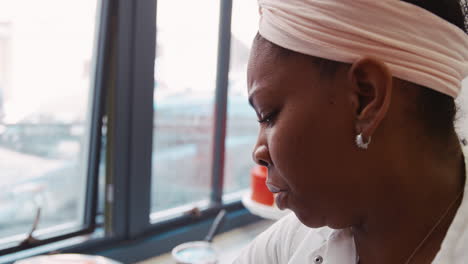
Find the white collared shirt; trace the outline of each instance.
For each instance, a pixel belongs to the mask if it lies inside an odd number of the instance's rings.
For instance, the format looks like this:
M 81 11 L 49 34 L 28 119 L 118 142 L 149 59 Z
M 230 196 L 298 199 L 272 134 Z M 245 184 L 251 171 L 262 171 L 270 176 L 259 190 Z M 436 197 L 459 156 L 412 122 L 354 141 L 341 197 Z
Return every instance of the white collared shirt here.
M 234 264 L 357 264 L 357 255 L 354 240 L 350 229 L 335 230 L 325 227 L 316 229 L 308 228 L 300 222 L 293 212 L 280 220 L 259 236 L 248 246 L 234 262 Z M 432 264 L 468 264 L 468 180 L 467 178 L 462 202 L 449 228 L 439 251 Z M 464 147 L 466 172 L 468 172 L 468 163 L 466 147 Z

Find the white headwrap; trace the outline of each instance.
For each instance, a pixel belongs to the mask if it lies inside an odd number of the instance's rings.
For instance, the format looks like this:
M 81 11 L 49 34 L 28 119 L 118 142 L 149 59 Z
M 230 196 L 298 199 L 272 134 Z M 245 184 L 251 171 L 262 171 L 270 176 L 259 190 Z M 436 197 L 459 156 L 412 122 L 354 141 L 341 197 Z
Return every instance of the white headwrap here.
M 309 55 L 347 63 L 352 63 L 364 56 L 371 56 L 376 57 L 384 61 L 395 77 L 428 87 L 445 94 L 455 97 L 460 93 L 461 82 L 468 74 L 468 38 L 463 30 L 422 8 L 399 0 L 258 0 L 261 16 L 259 32 L 263 37 L 280 46 L 298 52 Z

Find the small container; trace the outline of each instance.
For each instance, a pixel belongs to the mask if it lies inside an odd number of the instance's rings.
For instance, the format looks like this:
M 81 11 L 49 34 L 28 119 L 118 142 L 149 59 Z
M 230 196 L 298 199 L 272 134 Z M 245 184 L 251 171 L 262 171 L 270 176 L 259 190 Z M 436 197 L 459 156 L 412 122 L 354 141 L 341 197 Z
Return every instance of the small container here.
M 216 217 L 207 235 L 204 240 L 200 241 L 196 241 L 184 243 L 172 249 L 172 255 L 177 264 L 218 264 L 218 254 L 216 249 L 212 244 L 213 239 L 224 222 L 226 215 L 226 210 L 221 210 Z
M 196 241 L 194 242 L 190 242 L 182 244 L 176 247 L 172 251 L 172 255 L 177 264 L 218 264 L 218 253 L 213 247 L 211 243 L 206 241 Z

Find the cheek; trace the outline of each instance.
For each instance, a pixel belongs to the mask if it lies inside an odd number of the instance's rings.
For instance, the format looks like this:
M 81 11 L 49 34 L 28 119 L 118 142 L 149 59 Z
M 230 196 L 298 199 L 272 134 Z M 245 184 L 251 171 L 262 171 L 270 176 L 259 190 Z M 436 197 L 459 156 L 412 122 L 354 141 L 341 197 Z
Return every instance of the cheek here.
M 351 120 L 344 120 L 339 113 L 331 111 L 316 110 L 309 106 L 304 106 L 301 110 L 297 107 L 285 113 L 281 118 L 270 135 L 270 154 L 276 169 L 288 184 L 299 206 L 312 207 L 316 208 L 321 207 L 336 206 L 346 200 L 345 196 L 350 186 L 349 172 L 353 165 L 349 158 L 350 154 L 349 149 L 353 148 L 353 129 Z

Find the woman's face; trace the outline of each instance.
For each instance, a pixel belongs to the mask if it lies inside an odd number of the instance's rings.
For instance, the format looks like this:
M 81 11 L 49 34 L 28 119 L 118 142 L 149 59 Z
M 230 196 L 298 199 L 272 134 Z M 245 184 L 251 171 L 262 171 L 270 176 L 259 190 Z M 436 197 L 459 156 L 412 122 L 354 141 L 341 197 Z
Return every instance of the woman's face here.
M 259 118 L 260 126 L 258 140 L 253 152 L 254 160 L 259 164 L 268 166 L 268 176 L 267 183 L 271 191 L 280 191 L 279 206 L 292 209 L 303 224 L 312 227 L 328 226 L 336 228 L 344 228 L 356 222 L 356 213 L 362 204 L 368 182 L 356 168 L 358 150 L 354 142 L 356 134 L 355 129 L 355 114 L 347 93 L 346 69 L 338 70 L 335 76 L 325 77 L 310 57 L 296 53 L 281 56 L 271 45 L 263 45 L 257 41 L 253 46 L 248 71 L 248 85 L 249 99 Z

